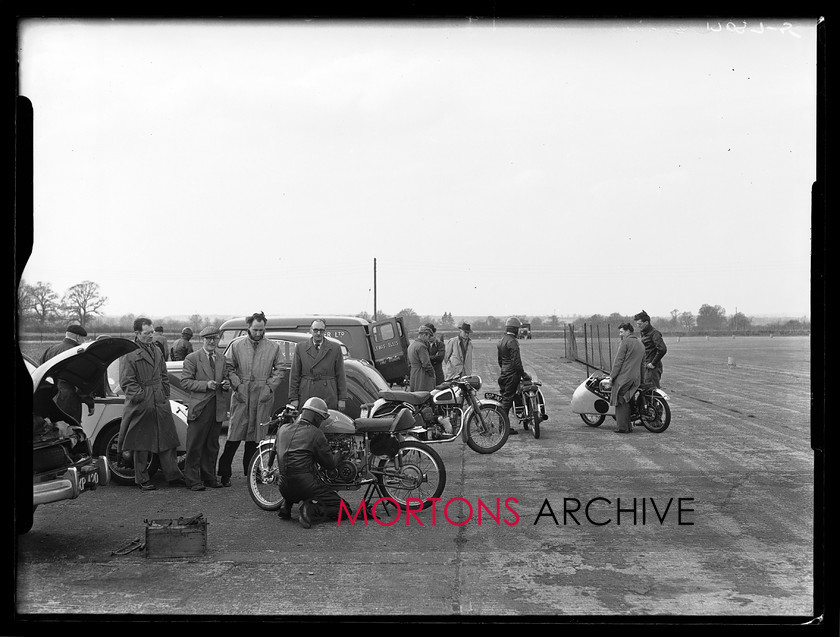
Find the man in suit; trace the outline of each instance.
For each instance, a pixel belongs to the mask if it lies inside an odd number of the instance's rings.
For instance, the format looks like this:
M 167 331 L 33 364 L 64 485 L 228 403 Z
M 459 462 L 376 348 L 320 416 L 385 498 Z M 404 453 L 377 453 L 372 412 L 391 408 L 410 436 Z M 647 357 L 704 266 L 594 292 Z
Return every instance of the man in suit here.
M 460 376 L 472 374 L 472 367 L 473 345 L 471 341 L 471 325 L 463 321 L 459 328 L 459 335 L 451 338 L 446 341 L 443 362 L 444 368 L 446 372 L 445 379 L 451 379 Z
M 215 477 L 216 464 L 220 447 L 219 440 L 229 401 L 230 381 L 226 378 L 224 357 L 217 354 L 216 347 L 219 336 L 219 328 L 208 326 L 201 330 L 202 348 L 187 355 L 184 361 L 181 382 L 182 387 L 189 392 L 188 401 L 188 426 L 184 473 L 186 484 L 192 491 L 203 491 L 206 485 L 215 488 L 231 485 L 229 481 L 225 486 Z
M 95 403 L 93 397 L 89 394 L 81 394 L 76 386 L 64 380 L 59 380 L 57 384 L 57 392 L 54 401 L 61 410 L 75 419 L 77 423 L 81 425 L 82 413 L 82 402 L 88 406 L 88 416 L 93 415 Z M 85 328 L 80 325 L 70 325 L 66 328 L 65 337 L 61 342 L 51 346 L 44 352 L 40 360 L 41 364 L 61 353 L 79 346 L 85 341 L 87 334 Z
M 609 385 L 611 389 L 610 404 L 615 405 L 615 415 L 617 426 L 616 433 L 632 433 L 632 426 L 630 419 L 630 400 L 640 384 L 645 357 L 645 349 L 638 337 L 633 333 L 635 328 L 629 323 L 625 323 L 619 326 L 619 334 L 622 339 L 614 359 L 610 374 Z
M 347 388 L 343 357 L 340 345 L 325 339 L 326 325 L 324 320 L 316 319 L 310 325 L 311 338 L 296 345 L 290 374 L 289 393 L 289 404 L 296 407 L 305 403 L 309 398 L 316 397 L 322 398 L 330 409 L 335 409 L 344 412 L 347 398 Z

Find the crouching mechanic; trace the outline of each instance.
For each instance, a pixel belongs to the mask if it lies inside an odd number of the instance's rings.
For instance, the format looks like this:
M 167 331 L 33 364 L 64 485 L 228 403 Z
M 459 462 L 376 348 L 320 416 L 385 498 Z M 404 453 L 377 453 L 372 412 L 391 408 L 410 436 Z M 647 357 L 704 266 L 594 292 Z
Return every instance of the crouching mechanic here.
M 291 519 L 291 506 L 300 501 L 299 522 L 306 529 L 314 523 L 338 518 L 342 499 L 336 492 L 330 489 L 318 478 L 316 463 L 328 469 L 335 468 L 342 456 L 341 452 L 332 453 L 324 433 L 319 427 L 324 423 L 329 423 L 334 417 L 329 414 L 326 402 L 322 398 L 312 397 L 304 403 L 299 417 L 293 422 L 283 426 L 278 431 L 276 443 L 280 476 L 280 490 L 284 500 L 277 514 L 284 519 Z

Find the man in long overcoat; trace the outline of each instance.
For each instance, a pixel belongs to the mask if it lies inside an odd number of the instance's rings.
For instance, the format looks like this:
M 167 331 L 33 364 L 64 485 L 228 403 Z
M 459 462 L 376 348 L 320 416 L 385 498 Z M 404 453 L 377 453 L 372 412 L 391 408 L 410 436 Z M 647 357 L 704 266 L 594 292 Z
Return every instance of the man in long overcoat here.
M 225 359 L 215 351 L 220 331 L 211 325 L 201 330 L 202 347 L 185 358 L 180 383 L 187 392 L 188 420 L 189 424 L 186 443 L 185 479 L 188 487 L 195 491 L 203 491 L 207 485 L 213 488 L 224 486 L 215 477 L 222 423 L 226 417 L 229 401 L 230 382 L 225 375 Z
M 310 339 L 296 344 L 290 376 L 289 391 L 289 403 L 295 406 L 302 405 L 311 397 L 321 397 L 329 408 L 344 411 L 347 398 L 347 388 L 343 357 L 340 345 L 325 338 L 326 325 L 324 320 L 316 319 L 311 324 L 310 331 L 312 335 Z
M 93 415 L 95 403 L 92 395 L 80 393 L 76 386 L 64 380 L 59 379 L 57 383 L 57 393 L 53 400 L 60 409 L 75 419 L 77 423 L 81 425 L 82 413 L 82 403 L 86 404 L 88 408 L 88 415 Z M 70 325 L 66 328 L 65 337 L 61 342 L 51 346 L 44 352 L 40 360 L 41 364 L 63 352 L 81 345 L 87 336 L 87 331 L 80 325 Z
M 443 363 L 446 379 L 451 379 L 459 376 L 472 374 L 472 365 L 473 345 L 470 338 L 471 332 L 471 325 L 463 321 L 459 328 L 459 335 L 453 337 L 446 341 Z
M 445 351 L 445 344 L 443 340 L 436 335 L 436 328 L 432 322 L 423 324 L 432 331 L 432 336 L 429 342 L 429 355 L 435 374 L 435 384 L 438 385 L 445 379 L 443 367 L 443 363 Z
M 632 425 L 630 421 L 630 400 L 640 384 L 645 356 L 645 349 L 630 323 L 626 323 L 619 326 L 619 333 L 622 339 L 614 359 L 610 374 L 611 391 L 610 404 L 615 406 L 615 414 L 617 426 L 616 433 L 632 433 Z
M 423 324 L 419 329 L 417 338 L 412 341 L 408 347 L 407 356 L 410 367 L 410 376 L 409 391 L 429 391 L 435 388 L 436 382 L 435 372 L 430 359 L 429 350 L 429 343 L 433 336 L 431 329 Z
M 225 364 L 232 391 L 231 410 L 227 440 L 218 464 L 218 474 L 224 487 L 230 484 L 233 457 L 241 442 L 246 442 L 243 458 L 243 472 L 246 476 L 250 460 L 265 432 L 260 425 L 268 422 L 272 414 L 275 391 L 286 373 L 281 366 L 284 360 L 279 344 L 265 337 L 266 317 L 261 311 L 247 317 L 248 335 L 232 343 L 227 352 Z
M 135 341 L 140 347 L 122 357 L 120 365 L 120 385 L 125 392 L 124 407 L 118 440 L 118 451 L 133 451 L 135 482 L 144 490 L 154 490 L 155 486 L 150 480 L 148 469 L 151 454 L 156 453 L 165 477 L 171 486 L 184 485 L 183 475 L 177 464 L 177 448 L 180 443 L 169 402 L 170 388 L 165 363 L 159 349 L 153 342 L 153 331 L 151 319 L 139 316 L 134 322 Z

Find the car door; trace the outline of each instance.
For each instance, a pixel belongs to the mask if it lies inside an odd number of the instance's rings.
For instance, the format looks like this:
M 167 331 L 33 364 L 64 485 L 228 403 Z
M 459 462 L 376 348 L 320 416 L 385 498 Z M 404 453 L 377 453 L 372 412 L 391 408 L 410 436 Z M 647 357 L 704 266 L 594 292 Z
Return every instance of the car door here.
M 372 323 L 369 328 L 369 339 L 375 367 L 390 384 L 403 384 L 409 375 L 409 369 L 407 356 L 408 338 L 403 326 L 402 317 L 393 317 L 388 319 Z

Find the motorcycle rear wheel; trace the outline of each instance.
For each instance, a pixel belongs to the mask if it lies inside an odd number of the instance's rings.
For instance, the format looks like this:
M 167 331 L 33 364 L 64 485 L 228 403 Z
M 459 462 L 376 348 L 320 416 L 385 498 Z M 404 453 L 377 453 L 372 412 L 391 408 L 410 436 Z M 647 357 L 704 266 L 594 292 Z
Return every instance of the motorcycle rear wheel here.
M 535 439 L 540 439 L 540 424 L 542 420 L 542 415 L 537 394 L 534 394 L 528 397 L 529 408 L 531 419 L 531 433 Z
M 662 433 L 669 427 L 671 418 L 671 412 L 668 402 L 661 398 L 654 395 L 647 398 L 648 403 L 643 411 L 642 418 L 642 423 L 646 429 L 654 433 Z
M 278 481 L 279 474 L 276 453 L 272 465 L 268 467 L 268 461 L 271 450 L 270 448 L 263 448 L 254 453 L 249 465 L 247 480 L 248 491 L 252 499 L 259 508 L 268 511 L 278 511 L 283 504 L 283 497 L 279 490 Z M 267 467 L 263 472 L 263 465 Z
M 397 454 L 392 458 L 382 458 L 378 464 L 377 477 L 379 487 L 384 497 L 391 498 L 410 511 L 420 511 L 431 506 L 430 498 L 440 498 L 446 483 L 446 471 L 442 460 L 435 450 L 422 442 L 404 441 L 400 444 Z M 407 499 L 417 499 L 423 502 L 412 501 L 410 508 L 407 503 Z
M 603 414 L 599 415 L 591 414 L 580 414 L 581 418 L 585 424 L 591 427 L 599 427 L 605 421 L 605 417 Z
M 480 412 L 487 430 L 482 431 L 479 415 L 473 410 L 464 426 L 467 445 L 474 451 L 481 454 L 491 454 L 500 449 L 506 443 L 511 429 L 509 419 L 500 406 L 494 405 L 481 405 Z

